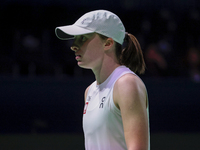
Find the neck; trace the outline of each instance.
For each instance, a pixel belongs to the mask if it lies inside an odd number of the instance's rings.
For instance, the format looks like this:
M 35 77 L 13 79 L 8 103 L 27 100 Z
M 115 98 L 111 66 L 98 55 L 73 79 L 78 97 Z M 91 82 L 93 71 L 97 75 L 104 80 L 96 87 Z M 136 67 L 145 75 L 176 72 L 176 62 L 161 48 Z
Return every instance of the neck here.
M 111 74 L 116 68 L 120 66 L 120 64 L 119 64 L 115 61 L 112 59 L 103 59 L 105 60 L 101 62 L 103 63 L 98 67 L 94 69 L 92 69 L 93 72 L 95 76 L 97 83 L 98 84 L 100 84 L 104 82 Z

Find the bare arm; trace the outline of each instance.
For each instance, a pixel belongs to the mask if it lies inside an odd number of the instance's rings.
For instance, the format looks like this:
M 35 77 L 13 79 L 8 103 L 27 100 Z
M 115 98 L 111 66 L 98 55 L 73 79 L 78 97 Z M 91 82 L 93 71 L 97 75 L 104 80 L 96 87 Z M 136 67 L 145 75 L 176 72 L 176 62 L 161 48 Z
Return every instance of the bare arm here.
M 147 106 L 147 98 L 146 89 L 142 81 L 136 76 L 131 74 L 127 74 L 127 75 L 122 76 L 116 83 L 114 87 L 114 102 L 116 106 L 120 109 L 122 117 L 125 138 L 128 150 L 148 150 L 148 120 L 146 108 Z

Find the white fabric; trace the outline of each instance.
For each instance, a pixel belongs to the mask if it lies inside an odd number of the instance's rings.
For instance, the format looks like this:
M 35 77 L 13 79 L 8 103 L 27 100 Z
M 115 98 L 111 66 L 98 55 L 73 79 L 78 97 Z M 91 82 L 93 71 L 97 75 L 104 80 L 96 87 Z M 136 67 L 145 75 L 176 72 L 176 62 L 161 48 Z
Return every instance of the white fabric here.
M 85 139 L 85 149 L 88 150 L 127 150 L 124 134 L 122 120 L 120 111 L 115 105 L 113 101 L 113 90 L 114 84 L 117 80 L 118 79 L 125 74 L 130 73 L 135 74 L 125 66 L 121 66 L 117 68 L 116 68 L 112 74 L 108 77 L 106 81 L 99 85 L 97 85 L 96 81 L 91 85 L 88 91 L 86 102 L 84 109 L 83 120 L 83 127 Z
M 109 11 L 105 10 L 95 10 L 97 11 L 92 11 L 85 14 L 76 21 L 73 25 L 58 27 L 55 30 L 57 37 L 63 40 L 65 40 L 73 38 L 73 36 L 96 32 L 97 33 L 104 35 L 111 38 L 117 42 L 121 44 L 123 43 L 125 35 L 125 30 L 124 26 L 119 17 L 115 14 Z

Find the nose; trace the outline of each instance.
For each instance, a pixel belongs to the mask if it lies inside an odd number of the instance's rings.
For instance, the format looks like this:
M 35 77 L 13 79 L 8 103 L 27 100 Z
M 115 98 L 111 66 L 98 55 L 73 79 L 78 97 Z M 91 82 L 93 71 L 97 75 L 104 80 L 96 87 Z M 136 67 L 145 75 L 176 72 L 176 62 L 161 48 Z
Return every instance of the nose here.
M 72 51 L 77 52 L 79 50 L 78 46 L 72 45 L 71 48 Z

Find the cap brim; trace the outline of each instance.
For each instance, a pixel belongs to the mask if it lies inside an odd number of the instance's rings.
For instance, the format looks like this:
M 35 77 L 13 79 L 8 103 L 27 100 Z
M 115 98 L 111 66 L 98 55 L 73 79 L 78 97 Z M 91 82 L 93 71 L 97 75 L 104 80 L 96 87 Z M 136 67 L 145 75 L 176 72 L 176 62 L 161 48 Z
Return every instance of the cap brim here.
M 70 26 L 65 26 L 57 27 L 55 30 L 56 35 L 59 39 L 63 40 L 67 40 L 72 39 L 75 37 L 73 36 L 79 35 L 92 33 L 95 32 L 87 29 L 85 29 L 75 25 L 68 25 Z

